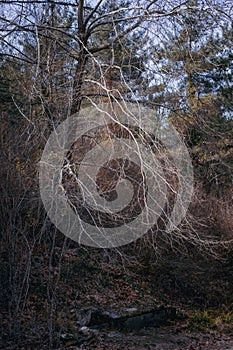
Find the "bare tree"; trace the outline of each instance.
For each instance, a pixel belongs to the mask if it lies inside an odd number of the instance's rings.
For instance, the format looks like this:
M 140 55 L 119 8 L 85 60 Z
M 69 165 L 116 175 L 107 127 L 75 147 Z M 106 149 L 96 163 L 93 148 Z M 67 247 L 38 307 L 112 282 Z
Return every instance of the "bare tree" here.
M 50 347 L 53 343 L 54 319 L 57 309 L 57 298 L 63 258 L 67 245 L 72 244 L 51 225 L 40 200 L 38 185 L 38 163 L 50 134 L 62 122 L 74 114 L 81 114 L 83 107 L 93 108 L 100 113 L 106 110 L 100 108 L 101 103 L 108 104 L 108 116 L 113 112 L 106 128 L 88 130 L 85 135 L 72 144 L 70 148 L 73 152 L 66 152 L 63 170 L 64 180 L 61 185 L 75 211 L 95 227 L 101 226 L 101 222 L 105 220 L 110 228 L 114 218 L 91 211 L 88 206 L 80 208 L 83 199 L 76 177 L 86 152 L 105 141 L 111 144 L 113 139 L 124 139 L 125 144 L 133 140 L 136 152 L 142 145 L 158 158 L 158 163 L 147 164 L 147 169 L 162 178 L 162 170 L 165 178 L 160 184 L 163 192 L 168 188 L 168 198 L 162 209 L 162 215 L 147 235 L 141 239 L 141 249 L 149 245 L 156 254 L 163 245 L 170 246 L 186 242 L 199 248 L 211 248 L 213 253 L 215 246 L 231 243 L 228 238 L 206 236 L 205 226 L 189 213 L 181 225 L 168 233 L 165 229 L 179 193 L 178 171 L 168 155 L 169 149 L 162 144 L 163 138 L 169 128 L 168 121 L 183 111 L 183 116 L 191 115 L 200 126 L 199 115 L 192 104 L 198 99 L 193 80 L 194 72 L 200 70 L 201 49 L 197 54 L 194 46 L 200 44 L 199 38 L 194 44 L 191 21 L 199 16 L 211 19 L 211 30 L 218 32 L 223 24 L 232 22 L 232 7 L 230 1 L 180 1 L 176 0 L 100 1 L 41 1 L 0 1 L 1 53 L 1 75 L 4 79 L 0 86 L 3 103 L 1 107 L 3 162 L 1 192 L 3 217 L 2 224 L 4 253 L 8 254 L 11 287 L 10 314 L 14 316 L 11 326 L 19 326 L 20 317 L 25 310 L 28 301 L 31 269 L 37 265 L 36 255 L 42 242 L 46 241 L 45 268 L 48 273 L 46 291 L 49 303 L 49 317 Z M 121 159 L 111 160 L 111 148 L 108 159 L 98 173 L 97 186 L 102 196 L 110 201 L 116 199 L 116 183 L 121 179 L 131 180 L 131 185 L 134 191 L 132 217 L 123 216 L 123 221 L 128 223 L 146 204 L 144 200 L 148 191 L 142 186 L 144 175 L 140 167 Z M 142 107 L 154 107 L 157 125 L 161 126 L 160 140 L 147 131 L 143 133 L 143 128 L 130 128 L 127 123 L 120 124 L 116 118 L 122 111 L 131 117 L 137 116 Z M 202 41 L 210 36 L 208 30 L 203 30 Z M 177 60 L 171 68 L 169 60 L 179 54 Z M 138 151 L 138 158 L 142 163 L 147 159 Z M 187 78 L 188 83 L 181 89 L 184 80 L 182 74 Z M 178 60 L 185 50 L 185 60 Z M 80 196 L 77 202 L 74 198 L 78 191 Z M 192 206 L 199 205 L 199 196 Z M 209 61 L 205 51 L 203 61 Z M 54 266 L 57 258 L 58 271 Z M 178 69 L 184 62 L 184 69 Z M 7 176 L 8 186 L 4 183 Z M 203 25 L 208 25 L 204 18 Z

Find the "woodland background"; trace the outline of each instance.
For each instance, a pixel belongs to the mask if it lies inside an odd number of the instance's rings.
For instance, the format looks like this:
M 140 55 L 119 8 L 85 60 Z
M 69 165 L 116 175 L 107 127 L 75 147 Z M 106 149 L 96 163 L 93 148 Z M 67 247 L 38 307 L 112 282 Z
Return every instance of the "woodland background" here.
M 225 0 L 156 0 L 77 1 L 73 0 L 41 1 L 0 1 L 1 52 L 0 57 L 0 103 L 1 133 L 0 202 L 1 217 L 0 224 L 0 278 L 1 314 L 0 323 L 2 348 L 24 349 L 32 343 L 32 348 L 59 348 L 59 334 L 72 331 L 75 326 L 74 310 L 84 306 L 109 306 L 124 307 L 153 305 L 159 302 L 175 304 L 189 314 L 189 326 L 226 330 L 233 324 L 232 295 L 233 286 L 232 219 L 233 190 L 232 186 L 233 146 L 233 3 Z M 195 176 L 195 191 L 186 218 L 172 234 L 154 232 L 129 245 L 115 249 L 97 249 L 80 246 L 57 231 L 46 215 L 39 193 L 38 164 L 50 133 L 64 120 L 92 102 L 106 101 L 113 99 L 140 103 L 154 108 L 159 119 L 172 122 L 184 139 L 192 159 Z

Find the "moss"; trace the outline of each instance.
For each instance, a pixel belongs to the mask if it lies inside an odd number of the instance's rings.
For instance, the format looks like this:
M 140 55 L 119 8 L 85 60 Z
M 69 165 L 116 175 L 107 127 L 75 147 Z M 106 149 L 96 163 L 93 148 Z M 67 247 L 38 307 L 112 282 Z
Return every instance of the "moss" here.
M 191 311 L 189 317 L 189 328 L 192 332 L 193 330 L 200 331 L 207 331 L 212 330 L 223 331 L 228 331 L 232 330 L 233 326 L 233 310 L 215 309 L 209 309 L 211 310 L 197 311 Z

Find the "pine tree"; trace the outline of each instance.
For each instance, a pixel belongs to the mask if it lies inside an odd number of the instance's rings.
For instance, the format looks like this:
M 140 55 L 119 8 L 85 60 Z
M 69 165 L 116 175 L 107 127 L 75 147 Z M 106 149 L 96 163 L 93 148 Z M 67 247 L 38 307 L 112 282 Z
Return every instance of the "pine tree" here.
M 169 112 L 169 119 L 183 134 L 192 152 L 194 163 L 200 174 L 205 173 L 205 181 L 209 189 L 212 184 L 229 183 L 232 171 L 233 154 L 232 147 L 232 125 L 233 121 L 232 114 L 232 90 L 233 86 L 232 73 L 233 58 L 232 51 L 232 27 L 227 24 L 221 27 L 210 14 L 200 10 L 202 1 L 191 0 L 186 11 L 176 18 L 173 29 L 168 36 L 168 40 L 158 44 L 157 49 L 153 51 L 153 58 L 162 71 L 164 82 L 154 86 L 154 92 L 151 96 L 152 101 L 163 101 Z
M 92 73 L 85 77 L 92 80 L 95 79 L 97 83 L 87 84 L 83 94 L 89 96 L 95 95 L 104 96 L 108 90 L 115 98 L 135 99 L 140 89 L 145 71 L 145 65 L 146 59 L 142 52 L 142 48 L 145 43 L 144 34 L 145 30 L 139 28 L 133 32 L 121 37 L 121 33 L 125 31 L 129 23 L 124 19 L 128 17 L 128 12 L 127 8 L 131 6 L 128 0 L 115 1 L 105 2 L 99 9 L 98 14 L 95 15 L 87 30 L 91 32 L 89 42 L 89 46 L 95 46 L 100 47 L 106 43 L 112 42 L 110 46 L 104 50 L 97 51 L 89 59 L 87 64 L 90 69 L 86 69 Z M 120 37 L 115 40 L 112 39 L 118 36 Z M 107 20 L 101 20 L 102 17 Z

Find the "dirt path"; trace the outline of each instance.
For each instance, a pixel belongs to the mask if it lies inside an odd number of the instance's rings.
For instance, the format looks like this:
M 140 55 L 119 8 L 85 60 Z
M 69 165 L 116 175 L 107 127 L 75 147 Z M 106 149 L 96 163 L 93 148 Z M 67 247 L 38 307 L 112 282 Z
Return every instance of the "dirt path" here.
M 103 343 L 96 349 L 121 350 L 144 350 L 148 349 L 161 350 L 233 350 L 233 335 L 223 334 L 218 334 L 214 332 L 205 334 L 201 333 L 193 333 L 181 332 L 173 327 L 164 327 L 162 328 L 149 328 L 136 333 L 105 332 L 103 339 L 102 337 Z
M 173 325 L 159 328 L 146 328 L 136 332 L 121 332 L 112 330 L 83 335 L 82 341 L 78 343 L 67 342 L 66 344 L 59 341 L 51 348 L 54 350 L 233 350 L 233 334 L 220 334 L 216 332 L 206 333 L 189 332 L 185 329 Z M 4 346 L 0 349 L 9 350 L 48 350 L 48 345 L 41 333 L 30 337 L 28 336 L 19 343 L 12 341 L 6 342 Z

